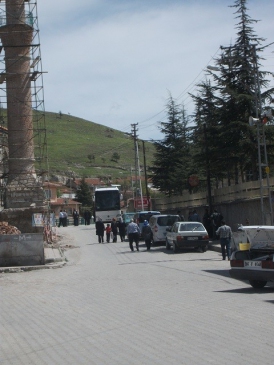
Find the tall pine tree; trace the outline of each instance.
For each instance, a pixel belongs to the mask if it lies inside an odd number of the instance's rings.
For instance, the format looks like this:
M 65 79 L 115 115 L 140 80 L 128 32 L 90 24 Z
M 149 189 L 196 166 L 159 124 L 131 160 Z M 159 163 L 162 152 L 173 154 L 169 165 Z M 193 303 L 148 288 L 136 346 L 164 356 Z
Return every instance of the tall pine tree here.
M 260 99 L 263 108 L 270 101 L 273 94 L 273 89 L 267 89 L 269 81 L 265 78 L 271 74 L 270 72 L 259 72 L 258 68 L 260 64 L 259 52 L 263 50 L 261 44 L 265 39 L 257 37 L 252 26 L 258 20 L 251 19 L 247 12 L 247 0 L 235 0 L 234 5 L 230 6 L 236 9 L 235 14 L 238 21 L 236 25 L 237 33 L 235 44 L 228 47 L 222 47 L 222 55 L 215 61 L 218 67 L 220 72 L 215 73 L 211 72 L 217 86 L 217 94 L 221 102 L 219 110 L 219 133 L 215 143 L 219 146 L 224 161 L 223 170 L 225 167 L 229 185 L 231 181 L 238 183 L 240 177 L 243 182 L 250 176 L 254 179 L 258 179 L 257 156 L 257 145 L 256 130 L 249 125 L 248 120 L 251 115 L 255 116 L 258 106 L 256 100 Z M 258 96 L 258 82 L 262 92 Z M 216 163 L 222 159 L 220 156 Z
M 153 167 L 152 168 L 153 174 L 151 177 L 154 187 L 170 196 L 174 194 L 182 194 L 183 189 L 185 189 L 189 168 L 189 147 L 187 126 L 188 120 L 186 113 L 184 109 L 181 110 L 170 95 L 167 105 L 167 122 L 161 122 L 160 130 L 165 136 L 162 141 L 154 142 L 154 144 L 156 151 L 154 155 Z

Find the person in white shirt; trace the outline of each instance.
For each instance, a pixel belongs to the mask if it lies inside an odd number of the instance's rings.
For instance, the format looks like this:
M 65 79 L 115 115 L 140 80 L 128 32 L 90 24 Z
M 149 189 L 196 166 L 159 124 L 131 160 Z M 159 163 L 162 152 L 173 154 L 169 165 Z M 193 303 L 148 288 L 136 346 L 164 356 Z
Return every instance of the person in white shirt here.
M 139 227 L 131 218 L 131 222 L 128 224 L 127 229 L 127 234 L 131 251 L 134 251 L 133 244 L 134 241 L 136 245 L 136 250 L 139 251 L 139 247 L 140 231 Z
M 222 253 L 223 260 L 225 260 L 227 255 L 228 260 L 230 260 L 230 244 L 232 235 L 232 231 L 230 227 L 224 223 L 226 222 L 224 221 L 222 221 L 222 225 L 217 229 L 216 234 L 218 236 L 220 236 L 220 241 Z

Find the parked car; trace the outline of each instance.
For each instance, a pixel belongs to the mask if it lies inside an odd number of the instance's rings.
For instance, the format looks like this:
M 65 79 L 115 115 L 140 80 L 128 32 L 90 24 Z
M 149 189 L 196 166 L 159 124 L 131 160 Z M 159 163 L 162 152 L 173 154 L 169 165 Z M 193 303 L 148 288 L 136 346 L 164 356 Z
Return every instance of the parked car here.
M 232 278 L 240 280 L 247 280 L 254 289 L 262 288 L 266 285 L 268 281 L 274 282 L 274 226 L 240 226 L 239 230 L 245 233 L 245 239 L 241 240 L 246 242 L 236 244 L 236 249 L 231 253 L 230 264 L 231 268 L 229 272 Z
M 169 227 L 170 227 L 176 222 L 180 221 L 180 219 L 179 215 L 165 215 L 159 214 L 161 215 L 152 215 L 149 220 L 149 224 L 151 227 L 153 235 L 152 240 L 154 245 L 155 244 L 165 244 L 167 231 L 165 230 Z
M 135 221 L 139 226 L 141 232 L 142 232 L 143 224 L 146 219 L 149 222 L 150 217 L 153 215 L 157 215 L 162 214 L 158 211 L 138 211 L 140 212 L 136 212 L 134 216 Z
M 124 213 L 122 216 L 123 221 L 125 222 L 126 226 L 130 223 L 131 219 L 135 219 L 134 218 L 135 213 L 134 212 L 130 212 L 128 213 Z
M 209 238 L 208 233 L 202 223 L 198 222 L 175 222 L 171 228 L 167 228 L 166 243 L 166 249 L 170 249 L 172 247 L 175 254 L 179 249 L 190 248 L 200 248 L 204 252 L 206 251 L 209 242 Z

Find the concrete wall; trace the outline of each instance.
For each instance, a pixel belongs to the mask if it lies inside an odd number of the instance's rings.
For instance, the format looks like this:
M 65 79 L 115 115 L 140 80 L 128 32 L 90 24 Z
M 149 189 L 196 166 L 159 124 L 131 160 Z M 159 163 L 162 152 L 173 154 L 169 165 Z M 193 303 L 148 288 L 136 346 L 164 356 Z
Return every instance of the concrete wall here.
M 43 234 L 22 234 L 20 235 L 0 235 L 0 267 L 17 266 L 21 266 L 44 265 L 44 253 Z
M 269 200 L 266 187 L 266 181 L 263 181 L 264 188 L 263 191 L 263 210 L 261 206 L 260 187 L 259 181 L 254 181 L 233 186 L 213 190 L 212 194 L 213 208 L 215 208 L 222 213 L 227 224 L 231 226 L 232 230 L 236 231 L 239 224 L 247 224 L 247 222 L 251 225 L 263 224 L 263 216 L 265 224 L 270 225 L 271 223 Z M 205 207 L 208 205 L 207 192 L 200 192 L 195 194 L 191 194 L 187 191 L 181 196 L 176 196 L 169 198 L 153 199 L 153 209 L 161 211 L 163 213 L 176 213 L 179 209 L 187 220 L 188 215 L 191 210 L 195 209 L 202 219 L 205 211 Z M 270 186 L 273 190 L 274 179 L 270 178 Z M 274 211 L 273 201 L 272 203 L 272 210 Z

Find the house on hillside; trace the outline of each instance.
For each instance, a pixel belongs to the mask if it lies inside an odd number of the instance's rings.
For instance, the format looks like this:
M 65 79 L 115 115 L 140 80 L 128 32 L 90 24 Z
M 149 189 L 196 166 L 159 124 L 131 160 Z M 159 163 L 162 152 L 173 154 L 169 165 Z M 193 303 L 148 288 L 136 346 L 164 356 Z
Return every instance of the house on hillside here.
M 96 187 L 105 187 L 107 186 L 106 183 L 99 178 L 85 178 L 85 181 L 89 187 L 92 193 L 92 195 L 95 191 Z M 73 179 L 69 179 L 67 183 L 66 182 L 66 186 L 76 191 L 79 187 L 82 180 L 82 178 L 75 178 Z
M 60 183 L 44 182 L 44 190 L 48 200 L 50 201 L 50 206 L 52 213 L 53 211 L 58 218 L 60 210 L 66 210 L 68 216 L 72 215 L 73 210 L 75 209 L 79 212 L 79 209 L 82 204 L 72 199 L 76 195 L 64 185 Z

